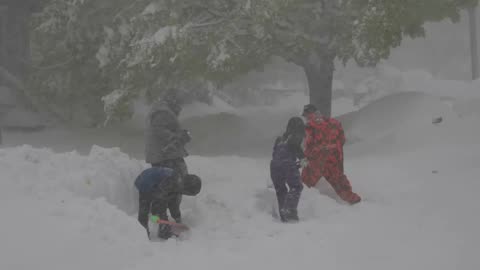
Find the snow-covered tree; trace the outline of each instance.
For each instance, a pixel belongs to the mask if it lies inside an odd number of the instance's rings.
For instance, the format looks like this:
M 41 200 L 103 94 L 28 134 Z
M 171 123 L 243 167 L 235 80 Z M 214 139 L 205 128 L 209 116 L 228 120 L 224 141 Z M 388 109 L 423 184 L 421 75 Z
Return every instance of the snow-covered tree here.
M 261 39 L 249 39 L 249 33 L 254 30 L 255 23 L 246 14 L 249 8 L 248 0 L 204 0 L 200 1 L 178 0 L 138 0 L 134 1 L 116 0 L 50 0 L 42 13 L 36 18 L 34 32 L 34 46 L 36 68 L 31 81 L 37 97 L 44 100 L 46 104 L 54 104 L 49 108 L 61 115 L 66 111 L 72 114 L 75 108 L 86 108 L 89 113 L 98 111 L 99 103 L 103 100 L 108 120 L 128 118 L 131 114 L 131 101 L 143 96 L 149 101 L 161 95 L 166 89 L 177 88 L 184 101 L 195 99 L 207 99 L 211 89 L 228 81 L 237 75 L 262 65 L 269 54 L 258 54 L 259 50 L 253 49 Z
M 445 18 L 458 19 L 460 9 L 477 3 L 477 0 L 196 0 L 49 0 L 44 10 L 35 18 L 33 36 L 33 57 L 35 65 L 31 83 L 37 97 L 59 115 L 65 116 L 72 115 L 80 109 L 91 115 L 97 124 L 104 119 L 103 108 L 107 114 L 107 121 L 126 119 L 131 115 L 132 101 L 143 96 L 148 102 L 161 95 L 166 89 L 175 88 L 183 101 L 198 99 L 207 100 L 210 91 L 255 68 L 260 68 L 274 56 L 278 56 L 303 68 L 309 84 L 311 102 L 318 105 L 325 114 L 331 113 L 332 82 L 335 58 L 346 62 L 352 59 L 361 65 L 375 65 L 380 59 L 388 57 L 391 48 L 399 46 L 404 36 L 419 37 L 424 35 L 423 24 L 427 21 L 437 21 Z
M 388 57 L 391 49 L 400 45 L 403 37 L 407 36 L 415 38 L 424 36 L 425 32 L 423 26 L 426 21 L 439 21 L 448 17 L 453 21 L 458 21 L 460 9 L 478 4 L 478 0 L 277 0 L 255 1 L 257 20 L 262 22 L 261 26 L 265 34 L 264 40 L 268 40 L 271 53 L 282 57 L 286 60 L 296 64 L 303 68 L 309 85 L 310 95 L 310 101 L 318 106 L 326 116 L 331 114 L 332 84 L 335 58 L 345 62 L 353 60 L 362 66 L 371 66 L 377 64 L 380 60 Z
M 29 81 L 30 95 L 46 109 L 54 113 L 60 118 L 67 121 L 76 120 L 79 116 L 86 117 L 87 124 L 94 124 L 102 119 L 103 114 L 101 97 L 111 91 L 111 82 L 102 72 L 95 56 L 104 38 L 105 33 L 104 26 L 109 24 L 114 13 L 119 11 L 119 7 L 129 2 L 125 0 L 108 1 L 104 0 L 50 0 L 45 3 L 44 9 L 34 16 L 32 24 L 32 70 Z
M 116 88 L 127 97 L 122 100 L 128 102 L 137 97 L 145 95 L 148 101 L 162 94 L 165 90 L 171 88 L 177 89 L 180 97 L 183 101 L 205 98 L 209 94 L 210 90 L 236 76 L 241 72 L 245 72 L 265 62 L 258 54 L 253 55 L 248 49 L 251 44 L 247 44 L 248 40 L 242 41 L 241 35 L 248 31 L 251 24 L 243 14 L 245 9 L 244 1 L 230 0 L 207 0 L 199 1 L 179 0 L 175 1 L 167 0 L 158 0 L 143 4 L 140 11 L 128 16 L 124 16 L 117 28 L 109 30 L 109 34 L 99 52 L 99 58 L 104 69 L 118 77 Z

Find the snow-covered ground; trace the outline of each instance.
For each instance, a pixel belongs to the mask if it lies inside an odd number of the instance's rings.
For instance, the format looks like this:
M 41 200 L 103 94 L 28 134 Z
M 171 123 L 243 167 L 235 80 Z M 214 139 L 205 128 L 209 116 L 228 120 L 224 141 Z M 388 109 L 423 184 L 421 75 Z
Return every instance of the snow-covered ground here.
M 358 111 L 342 116 L 352 144 L 347 146 L 345 168 L 354 188 L 364 199 L 359 205 L 349 206 L 338 201 L 331 188 L 322 180 L 317 188 L 304 190 L 299 208 L 301 222 L 297 224 L 281 224 L 272 214 L 275 200 L 273 191 L 266 188 L 269 181 L 268 157 L 249 158 L 228 155 L 212 157 L 190 156 L 187 160 L 190 171 L 201 176 L 204 182 L 202 193 L 194 198 L 185 196 L 182 205 L 184 220 L 193 230 L 183 239 L 150 242 L 136 219 L 137 195 L 133 187 L 134 178 L 146 165 L 139 158 L 141 151 L 128 155 L 117 148 L 88 147 L 79 153 L 37 148 L 29 146 L 11 146 L 0 150 L 0 211 L 2 218 L 0 229 L 0 269 L 100 269 L 104 270 L 169 268 L 180 269 L 290 269 L 294 268 L 319 269 L 459 269 L 480 269 L 480 236 L 477 232 L 480 225 L 478 196 L 480 167 L 480 143 L 480 102 L 470 96 L 452 94 L 449 99 L 435 95 L 428 88 L 423 93 L 402 91 L 381 98 Z M 257 115 L 255 124 L 270 127 L 302 106 L 304 100 L 291 100 L 279 107 L 251 109 L 237 114 L 242 120 Z M 67 142 L 71 139 L 52 131 L 49 146 L 55 146 L 55 140 Z M 122 146 L 141 144 L 134 135 L 123 137 Z M 219 118 L 216 111 L 203 117 L 214 127 Z M 85 148 L 89 144 L 70 141 L 71 145 Z M 77 134 L 78 141 L 89 139 L 85 134 Z M 463 89 L 463 93 L 474 94 L 475 89 Z M 268 115 L 282 115 L 272 122 Z M 6 141 L 13 139 L 14 134 L 7 134 Z M 432 82 L 443 93 L 446 89 Z M 431 122 L 441 116 L 442 123 Z

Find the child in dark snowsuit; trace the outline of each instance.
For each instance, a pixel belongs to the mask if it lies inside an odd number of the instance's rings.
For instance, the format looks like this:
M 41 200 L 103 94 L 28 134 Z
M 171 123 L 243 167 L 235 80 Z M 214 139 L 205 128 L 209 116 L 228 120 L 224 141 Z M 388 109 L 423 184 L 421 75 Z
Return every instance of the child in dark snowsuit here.
M 171 200 L 180 194 L 190 196 L 195 196 L 200 192 L 201 186 L 201 180 L 198 176 L 189 174 L 185 175 L 181 181 L 179 181 L 180 174 L 177 173 L 172 169 L 164 167 L 153 167 L 145 170 L 135 179 L 135 186 L 139 192 L 139 204 L 138 219 L 140 223 L 147 231 L 147 235 L 150 236 L 148 225 L 148 214 L 158 215 L 160 219 L 168 221 L 167 209 Z M 173 235 L 169 224 L 159 224 L 158 237 L 164 239 L 168 239 Z
M 304 158 L 303 150 L 301 146 L 305 133 L 305 126 L 303 120 L 298 117 L 293 117 L 288 121 L 286 132 L 281 136 L 276 139 L 273 149 L 272 159 L 270 165 L 271 178 L 276 191 L 278 203 L 280 218 L 282 222 L 294 221 L 298 221 L 297 207 L 303 187 L 300 176 L 299 169 L 299 161 Z

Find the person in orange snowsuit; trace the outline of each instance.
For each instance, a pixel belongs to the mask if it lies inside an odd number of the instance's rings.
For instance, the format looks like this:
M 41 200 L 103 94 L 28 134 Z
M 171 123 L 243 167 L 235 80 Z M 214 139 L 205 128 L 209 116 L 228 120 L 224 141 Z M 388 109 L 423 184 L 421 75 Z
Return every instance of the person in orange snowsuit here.
M 345 143 L 345 136 L 343 128 L 340 122 L 334 118 L 323 116 L 314 105 L 310 104 L 304 106 L 303 116 L 306 118 L 306 132 L 304 153 L 307 160 L 307 165 L 303 168 L 301 177 L 304 184 L 310 188 L 316 185 L 323 176 L 333 188 L 339 197 L 350 204 L 355 204 L 361 201 L 360 196 L 352 191 L 351 185 L 347 177 L 344 173 L 344 167 L 343 146 Z

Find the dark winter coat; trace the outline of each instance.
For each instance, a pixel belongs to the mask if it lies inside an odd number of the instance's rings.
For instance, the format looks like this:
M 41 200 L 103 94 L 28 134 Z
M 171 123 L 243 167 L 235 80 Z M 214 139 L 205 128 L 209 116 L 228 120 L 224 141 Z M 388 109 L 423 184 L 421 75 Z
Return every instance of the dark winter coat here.
M 181 129 L 177 116 L 168 106 L 166 103 L 158 102 L 152 106 L 152 109 L 147 119 L 145 158 L 147 163 L 154 164 L 160 163 L 166 160 L 177 159 L 186 157 L 188 154 L 185 149 L 185 145 L 189 140 L 189 138 L 186 131 Z
M 281 136 L 276 139 L 274 146 L 272 157 L 272 161 L 280 163 L 289 161 L 292 162 L 296 162 L 297 159 L 303 159 L 304 155 L 302 147 L 302 143 L 305 135 L 305 130 L 303 121 L 299 117 L 295 117 L 289 120 L 287 127 L 286 132 Z
M 165 220 L 168 220 L 167 211 L 172 200 L 176 200 L 181 191 L 180 185 L 178 179 L 179 176 L 173 169 L 161 167 L 153 167 L 145 170 L 135 179 L 135 186 L 140 194 L 139 215 L 139 219 L 142 224 L 146 222 L 149 212 L 160 217 Z
M 170 168 L 160 167 L 153 167 L 143 171 L 135 180 L 135 186 L 139 192 L 143 193 L 147 193 L 154 192 L 160 189 L 160 193 L 166 191 L 173 190 L 175 186 L 170 183 L 172 181 L 176 181 L 175 174 L 174 170 Z

